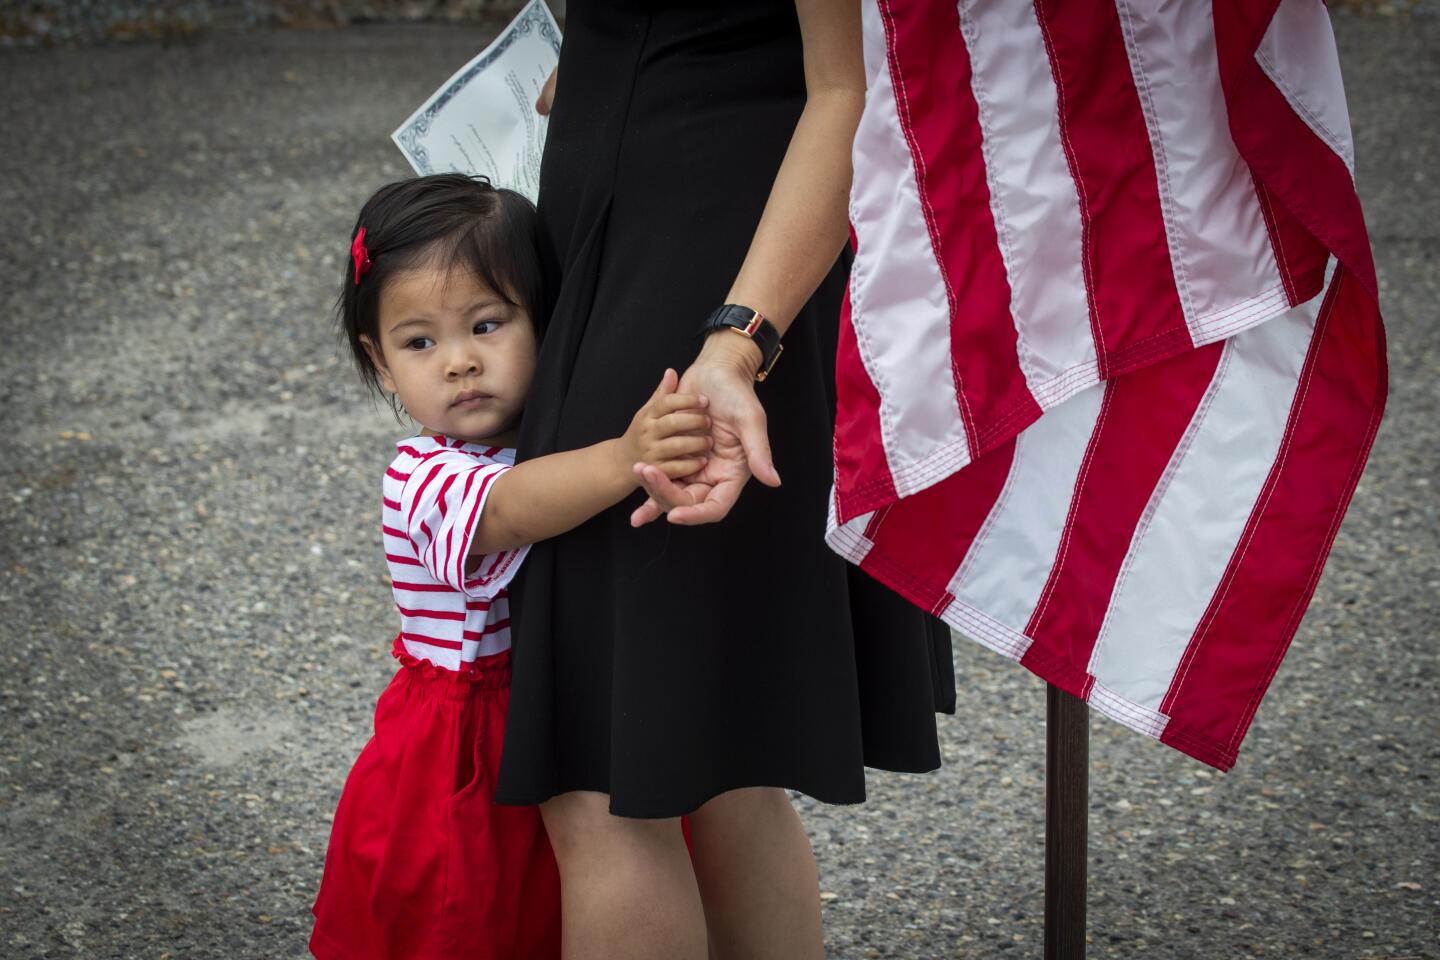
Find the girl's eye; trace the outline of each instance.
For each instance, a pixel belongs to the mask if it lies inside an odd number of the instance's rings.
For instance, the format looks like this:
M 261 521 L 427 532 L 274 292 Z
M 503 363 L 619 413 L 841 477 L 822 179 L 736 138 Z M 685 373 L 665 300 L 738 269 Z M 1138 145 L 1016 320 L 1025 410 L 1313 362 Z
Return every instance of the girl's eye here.
M 484 334 L 493 333 L 499 326 L 501 322 L 494 320 L 479 321 L 475 326 L 474 331 L 475 334 Z
M 422 350 L 433 342 L 430 338 L 424 337 L 414 337 L 407 341 L 405 345 L 407 349 Z

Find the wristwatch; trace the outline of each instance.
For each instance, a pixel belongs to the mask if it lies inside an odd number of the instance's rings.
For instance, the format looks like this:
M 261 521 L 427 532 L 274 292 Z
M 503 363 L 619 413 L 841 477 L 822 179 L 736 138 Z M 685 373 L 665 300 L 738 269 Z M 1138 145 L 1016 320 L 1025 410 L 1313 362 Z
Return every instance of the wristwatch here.
M 783 351 L 779 332 L 762 314 L 750 308 L 734 304 L 726 304 L 716 309 L 707 319 L 701 329 L 706 334 L 726 327 L 750 338 L 762 351 L 762 364 L 755 376 L 756 381 L 764 381 Z

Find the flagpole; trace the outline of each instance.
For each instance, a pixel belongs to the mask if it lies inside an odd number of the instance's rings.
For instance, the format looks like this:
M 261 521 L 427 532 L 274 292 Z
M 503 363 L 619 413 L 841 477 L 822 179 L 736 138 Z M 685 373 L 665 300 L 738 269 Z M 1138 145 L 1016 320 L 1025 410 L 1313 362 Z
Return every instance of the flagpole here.
M 1088 790 L 1088 708 L 1083 700 L 1047 683 L 1045 914 L 1045 960 L 1081 960 L 1085 954 Z

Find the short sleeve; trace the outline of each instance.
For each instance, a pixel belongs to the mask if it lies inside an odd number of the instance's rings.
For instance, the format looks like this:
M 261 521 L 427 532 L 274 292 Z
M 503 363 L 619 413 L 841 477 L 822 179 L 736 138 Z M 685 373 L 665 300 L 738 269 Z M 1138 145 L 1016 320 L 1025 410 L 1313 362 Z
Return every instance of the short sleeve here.
M 467 573 L 466 564 L 474 534 L 495 479 L 511 468 L 504 464 L 480 462 L 462 452 L 445 450 L 429 456 L 414 468 L 404 483 L 399 503 L 404 529 L 419 561 L 435 578 L 474 599 L 491 599 L 510 582 L 528 550 L 528 545 L 483 556 Z

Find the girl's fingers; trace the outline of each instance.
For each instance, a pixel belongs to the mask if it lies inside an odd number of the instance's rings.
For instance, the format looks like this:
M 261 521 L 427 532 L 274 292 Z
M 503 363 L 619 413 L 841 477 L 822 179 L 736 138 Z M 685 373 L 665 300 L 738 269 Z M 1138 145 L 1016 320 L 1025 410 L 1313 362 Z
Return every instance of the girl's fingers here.
M 703 413 L 689 412 L 670 413 L 657 419 L 655 425 L 662 435 L 667 436 L 687 433 L 693 431 L 707 431 L 711 424 L 710 418 Z
M 656 463 L 680 457 L 689 457 L 708 453 L 712 446 L 712 441 L 708 434 L 696 436 L 683 435 L 670 437 L 649 445 L 647 461 Z
M 678 383 L 678 375 L 673 368 L 667 368 L 662 376 L 661 381 L 652 395 L 650 402 L 653 404 L 661 401 L 668 396 L 673 396 Z
M 668 477 L 673 480 L 677 480 L 699 472 L 708 460 L 702 457 L 689 459 L 671 459 L 658 464 L 659 469 Z
M 658 391 L 651 401 L 652 415 L 658 418 L 667 414 L 683 410 L 702 409 L 709 403 L 704 398 L 696 394 L 690 394 L 667 392 L 662 395 Z M 668 376 L 674 371 L 667 371 Z

